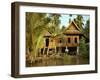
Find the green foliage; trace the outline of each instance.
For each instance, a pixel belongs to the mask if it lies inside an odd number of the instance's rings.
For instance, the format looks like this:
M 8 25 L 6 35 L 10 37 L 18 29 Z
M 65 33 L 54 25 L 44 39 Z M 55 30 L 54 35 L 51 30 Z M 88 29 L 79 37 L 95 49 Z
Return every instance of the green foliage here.
M 52 32 L 52 36 L 53 34 L 54 36 L 58 34 L 60 31 L 59 24 L 60 26 L 60 18 L 59 20 L 60 16 L 59 14 L 49 14 L 49 17 L 51 20 L 48 26 L 49 26 L 48 29 L 51 34 Z
M 41 43 L 41 39 L 43 39 L 40 37 L 44 34 L 42 34 L 45 29 L 47 29 L 46 25 L 47 27 L 47 25 L 50 21 L 50 20 L 45 13 L 28 13 L 30 12 L 26 13 L 26 48 L 29 49 L 29 52 L 32 53 L 33 56 L 36 56 L 37 50 L 39 43 Z
M 84 26 L 83 20 L 83 16 L 81 15 L 77 15 L 77 16 L 74 20 L 80 29 L 83 31 L 83 24 Z
M 36 13 L 26 12 L 26 50 L 30 50 L 29 51 L 33 56 L 34 57 L 38 56 L 37 55 L 38 48 L 42 45 L 43 41 L 43 37 L 45 30 L 49 31 L 53 34 L 56 35 L 57 34 L 59 29 L 57 28 L 59 28 L 60 20 L 59 19 L 60 15 L 56 14 L 51 14 L 51 15 L 44 13 Z
M 89 43 L 87 43 L 85 42 L 85 38 L 82 37 L 80 41 L 79 51 L 81 56 L 88 59 L 89 57 Z
M 62 25 L 61 32 L 64 32 L 66 28 L 67 27 L 63 26 Z
M 89 42 L 89 30 L 90 22 L 91 21 L 87 20 L 85 25 L 84 32 L 85 35 L 87 39 L 86 42 Z
M 61 21 L 60 23 L 60 19 L 59 19 L 61 15 L 57 14 L 53 14 L 41 13 L 36 13 L 26 12 L 26 50 L 30 50 L 29 51 L 32 55 L 36 57 L 38 49 L 42 44 L 43 42 L 43 37 L 45 30 L 49 31 L 51 34 L 55 36 L 56 35 L 61 33 L 65 30 L 65 26 L 63 26 L 60 30 L 60 26 L 59 28 Z M 86 45 L 88 43 L 85 43 L 85 39 L 82 38 L 80 42 L 80 52 L 82 55 L 87 57 L 89 53 L 88 51 L 89 47 L 90 46 Z M 80 29 L 83 31 L 83 17 L 80 15 L 78 15 L 76 19 L 75 20 L 75 21 Z M 84 35 L 85 33 L 89 39 L 89 19 L 86 23 L 84 31 Z M 69 15 L 70 17 L 73 15 Z
M 74 20 L 83 33 L 84 37 L 81 37 L 79 48 L 79 52 L 82 57 L 89 59 L 89 28 L 90 24 L 89 26 L 89 20 L 86 21 L 86 24 L 83 24 L 83 22 L 84 20 L 82 15 L 77 15 L 77 16 Z M 85 25 L 85 28 L 83 28 L 83 25 Z

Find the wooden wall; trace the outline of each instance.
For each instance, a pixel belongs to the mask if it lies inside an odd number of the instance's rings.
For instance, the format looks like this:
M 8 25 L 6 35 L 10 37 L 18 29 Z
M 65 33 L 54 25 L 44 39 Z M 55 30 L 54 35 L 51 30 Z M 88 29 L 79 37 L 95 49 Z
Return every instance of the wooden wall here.
M 60 38 L 49 38 L 49 47 L 48 45 L 49 48 L 62 47 L 67 47 L 65 46 L 70 47 L 75 47 L 79 46 L 79 36 L 78 35 L 74 35 L 72 36 L 68 35 L 62 39 Z M 42 47 L 46 47 L 45 44 L 46 44 L 45 41 L 45 37 L 44 39 L 44 43 L 43 44 L 44 46 Z M 70 43 L 68 42 L 68 38 L 70 38 Z M 75 37 L 77 40 L 77 42 L 75 42 Z M 61 43 L 60 41 L 61 39 Z
M 79 45 L 79 36 L 75 35 L 77 36 L 66 36 L 66 40 L 65 38 L 66 42 L 66 46 L 70 47 L 74 47 Z M 75 43 L 75 37 L 77 39 L 77 43 Z M 70 43 L 68 42 L 68 38 L 70 38 Z

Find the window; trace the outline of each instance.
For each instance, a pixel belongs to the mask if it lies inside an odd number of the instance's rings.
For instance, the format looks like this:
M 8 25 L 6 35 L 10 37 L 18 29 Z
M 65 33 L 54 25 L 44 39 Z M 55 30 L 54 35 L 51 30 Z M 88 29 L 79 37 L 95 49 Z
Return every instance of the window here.
M 70 43 L 71 42 L 69 37 L 68 39 L 68 43 Z
M 77 43 L 77 38 L 75 38 L 75 43 Z
M 59 42 L 60 43 L 62 43 L 61 39 Z

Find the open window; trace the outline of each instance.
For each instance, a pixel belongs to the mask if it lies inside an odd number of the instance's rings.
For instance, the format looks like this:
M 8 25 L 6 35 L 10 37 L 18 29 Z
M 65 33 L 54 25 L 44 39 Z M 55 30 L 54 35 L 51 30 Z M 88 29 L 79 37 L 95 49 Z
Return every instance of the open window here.
M 76 37 L 75 39 L 75 43 L 77 43 L 78 42 Z
M 71 41 L 70 37 L 69 39 L 68 37 L 68 43 L 72 42 Z

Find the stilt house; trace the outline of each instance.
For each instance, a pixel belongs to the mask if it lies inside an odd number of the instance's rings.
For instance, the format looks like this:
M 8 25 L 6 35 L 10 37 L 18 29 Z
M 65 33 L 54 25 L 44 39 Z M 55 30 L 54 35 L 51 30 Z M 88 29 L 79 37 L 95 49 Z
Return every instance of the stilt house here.
M 70 25 L 69 23 L 68 27 L 66 27 L 66 28 L 62 34 L 57 34 L 59 35 L 54 36 L 48 31 L 45 32 L 44 37 L 44 45 L 42 49 L 42 53 L 45 54 L 49 55 L 47 54 L 52 53 L 64 53 L 68 52 L 68 54 L 76 54 L 74 55 L 79 54 L 79 47 L 80 39 L 83 34 L 79 27 L 77 25 L 73 20 L 71 23 L 70 21 Z

